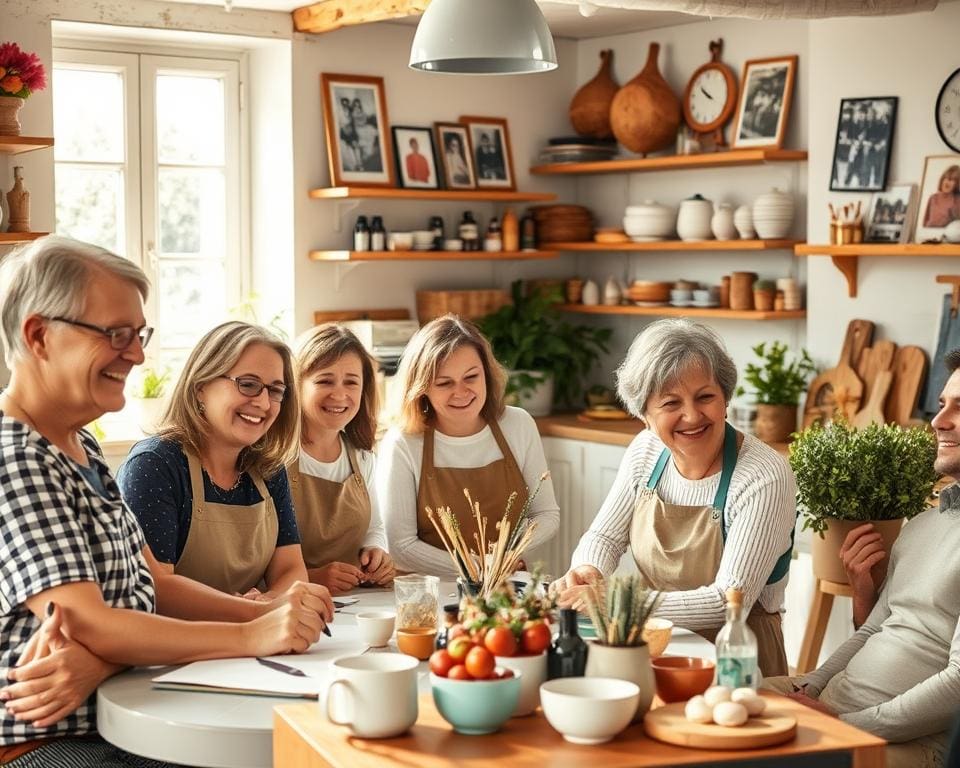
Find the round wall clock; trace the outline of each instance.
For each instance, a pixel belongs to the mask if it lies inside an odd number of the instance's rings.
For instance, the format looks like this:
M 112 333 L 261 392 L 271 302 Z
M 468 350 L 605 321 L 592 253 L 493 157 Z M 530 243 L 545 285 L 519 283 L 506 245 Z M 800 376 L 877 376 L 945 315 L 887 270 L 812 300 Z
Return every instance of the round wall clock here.
M 936 126 L 943 141 L 955 152 L 960 152 L 960 69 L 956 69 L 947 79 L 944 83 L 937 98 L 935 114 Z
M 722 39 L 710 42 L 711 61 L 698 68 L 693 74 L 685 90 L 683 101 L 684 116 L 687 124 L 694 132 L 703 135 L 713 134 L 716 145 L 721 146 L 725 145 L 722 128 L 731 117 L 737 102 L 737 87 L 734 74 L 727 66 L 720 62 L 723 44 Z

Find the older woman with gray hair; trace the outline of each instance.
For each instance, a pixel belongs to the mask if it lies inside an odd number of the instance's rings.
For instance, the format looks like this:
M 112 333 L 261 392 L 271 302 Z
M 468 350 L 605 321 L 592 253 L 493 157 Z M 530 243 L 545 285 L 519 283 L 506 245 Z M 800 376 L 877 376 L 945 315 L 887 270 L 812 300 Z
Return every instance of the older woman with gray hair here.
M 654 322 L 636 337 L 617 373 L 619 397 L 647 427 L 629 445 L 612 489 L 574 553 L 570 571 L 553 585 L 563 605 L 574 603 L 585 585 L 598 583 L 614 572 L 628 548 L 646 585 L 665 594 L 657 614 L 712 640 L 725 621 L 726 591 L 732 587 L 742 592 L 747 621 L 759 639 L 759 666 L 764 676 L 784 674 L 787 668 L 781 622 L 795 519 L 795 481 L 786 460 L 757 438 L 739 433 L 725 421 L 726 410 L 736 384 L 737 369 L 718 336 L 706 326 L 679 319 Z

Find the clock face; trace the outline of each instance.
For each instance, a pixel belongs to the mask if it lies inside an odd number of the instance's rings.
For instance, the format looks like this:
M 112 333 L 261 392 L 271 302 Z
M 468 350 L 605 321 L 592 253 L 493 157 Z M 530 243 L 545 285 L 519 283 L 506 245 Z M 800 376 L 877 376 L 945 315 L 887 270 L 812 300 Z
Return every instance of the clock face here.
M 691 127 L 695 129 L 710 126 L 722 118 L 728 106 L 733 101 L 725 74 L 718 68 L 710 67 L 697 74 L 691 82 L 687 99 L 687 105 L 688 118 L 691 123 Z
M 960 152 L 960 69 L 956 69 L 943 85 L 937 100 L 935 117 L 938 130 L 943 141 L 955 152 Z

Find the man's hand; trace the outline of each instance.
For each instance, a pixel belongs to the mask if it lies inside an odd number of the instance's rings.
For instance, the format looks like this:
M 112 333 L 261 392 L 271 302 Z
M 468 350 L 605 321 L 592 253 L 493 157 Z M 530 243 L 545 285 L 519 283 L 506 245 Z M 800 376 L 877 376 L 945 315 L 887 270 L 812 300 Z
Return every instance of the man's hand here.
M 597 569 L 589 564 L 570 569 L 563 577 L 550 584 L 549 593 L 557 596 L 559 607 L 571 607 L 578 610 L 585 606 L 587 592 L 603 583 L 603 574 Z
M 850 530 L 840 549 L 840 556 L 850 584 L 853 590 L 853 617 L 855 627 L 859 628 L 866 620 L 875 605 L 883 579 L 882 575 L 872 573 L 872 569 L 888 556 L 883 547 L 882 537 L 870 522 Z

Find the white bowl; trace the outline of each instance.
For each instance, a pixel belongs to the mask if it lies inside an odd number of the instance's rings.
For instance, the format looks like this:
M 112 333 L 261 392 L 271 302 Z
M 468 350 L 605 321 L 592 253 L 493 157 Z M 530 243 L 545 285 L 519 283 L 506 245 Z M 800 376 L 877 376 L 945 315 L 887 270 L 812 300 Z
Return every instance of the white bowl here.
M 413 242 L 416 247 L 421 248 L 432 246 L 434 241 L 434 234 L 432 230 L 418 230 L 412 232 Z
M 628 206 L 625 211 L 623 222 L 624 232 L 633 239 L 642 238 L 652 240 L 664 239 L 673 235 L 676 218 L 676 212 L 671 208 L 646 200 L 642 205 Z
M 629 725 L 639 703 L 640 689 L 635 683 L 611 678 L 593 677 L 573 677 L 551 680 L 540 686 L 541 703 L 545 717 L 553 728 L 562 734 L 564 739 L 572 743 L 592 745 L 609 741 Z
M 394 630 L 396 615 L 389 611 L 372 611 L 357 613 L 356 618 L 359 636 L 364 643 L 372 647 L 381 647 L 386 646 L 392 635 Z
M 388 245 L 388 249 L 392 251 L 397 251 L 410 250 L 413 246 L 413 238 L 412 233 L 395 231 L 390 233 L 387 239 Z

